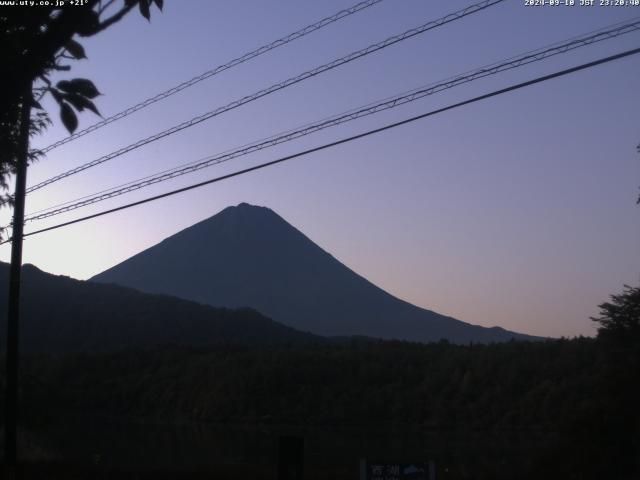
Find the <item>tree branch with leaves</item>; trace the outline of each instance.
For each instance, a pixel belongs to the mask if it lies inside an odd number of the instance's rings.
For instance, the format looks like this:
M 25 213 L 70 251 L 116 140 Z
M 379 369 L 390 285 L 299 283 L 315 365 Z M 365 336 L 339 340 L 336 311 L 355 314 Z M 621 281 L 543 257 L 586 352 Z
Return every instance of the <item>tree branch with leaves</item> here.
M 71 134 L 78 126 L 77 113 L 89 110 L 99 115 L 99 111 L 93 100 L 101 93 L 91 80 L 83 78 L 73 78 L 53 84 L 50 78 L 53 73 L 71 71 L 71 61 L 87 59 L 86 51 L 78 39 L 91 37 L 109 28 L 121 20 L 136 7 L 146 19 L 150 21 L 152 5 L 162 10 L 164 0 L 88 0 L 85 5 L 72 7 L 40 6 L 36 8 L 6 7 L 0 9 L 0 57 L 4 63 L 3 86 L 0 92 L 0 191 L 9 190 L 8 178 L 15 171 L 19 133 L 20 109 L 24 91 L 32 85 L 31 103 L 33 108 L 29 132 L 31 136 L 40 133 L 51 124 L 51 119 L 40 103 L 45 95 L 50 94 L 59 106 L 60 120 Z M 11 196 L 0 193 L 2 204 L 11 203 Z M 39 158 L 39 151 L 30 151 L 29 162 Z

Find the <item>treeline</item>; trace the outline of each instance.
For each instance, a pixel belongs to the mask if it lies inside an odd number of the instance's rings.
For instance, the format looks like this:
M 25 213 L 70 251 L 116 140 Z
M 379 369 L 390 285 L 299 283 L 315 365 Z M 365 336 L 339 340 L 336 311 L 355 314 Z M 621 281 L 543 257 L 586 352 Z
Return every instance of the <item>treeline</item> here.
M 385 341 L 355 341 L 342 345 L 266 347 L 226 346 L 199 349 L 170 346 L 145 350 L 127 350 L 114 354 L 25 357 L 22 362 L 22 399 L 27 408 L 24 421 L 67 412 L 88 412 L 124 416 L 220 422 L 272 422 L 276 423 L 354 425 L 376 422 L 410 423 L 430 428 L 518 428 L 557 429 L 605 410 L 604 354 L 592 338 L 546 342 L 459 346 L 444 342 L 427 345 Z
M 21 424 L 34 431 L 69 415 L 122 417 L 165 422 L 187 421 L 240 423 L 357 426 L 381 426 L 387 424 L 406 424 L 426 430 L 510 430 L 540 432 L 553 435 L 557 458 L 548 461 L 566 462 L 569 454 L 572 464 L 588 470 L 590 464 L 613 475 L 609 478 L 626 478 L 625 473 L 638 471 L 635 459 L 638 453 L 638 369 L 640 358 L 631 353 L 638 350 L 635 341 L 626 346 L 601 339 L 578 338 L 538 342 L 513 342 L 488 345 L 418 344 L 390 341 L 352 340 L 333 345 L 229 346 L 190 348 L 175 346 L 125 350 L 118 353 L 26 356 L 21 360 Z

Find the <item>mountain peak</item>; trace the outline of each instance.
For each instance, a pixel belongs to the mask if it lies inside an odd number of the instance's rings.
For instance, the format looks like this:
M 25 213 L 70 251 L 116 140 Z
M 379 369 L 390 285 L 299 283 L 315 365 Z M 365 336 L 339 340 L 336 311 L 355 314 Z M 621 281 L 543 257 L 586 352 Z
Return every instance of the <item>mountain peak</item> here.
M 500 341 L 524 337 L 519 334 L 472 325 L 415 306 L 394 297 L 351 270 L 329 254 L 271 209 L 244 203 L 226 208 L 217 214 L 178 233 L 93 278 L 97 282 L 116 283 L 151 293 L 163 293 L 206 304 L 233 308 L 251 307 L 274 319 L 297 329 L 323 335 L 359 335 L 420 341 L 436 341 L 443 338 L 456 342 Z
M 234 206 L 232 205 L 225 208 L 216 214 L 204 221 L 230 216 L 235 217 L 241 216 L 244 218 L 262 216 L 268 215 L 280 218 L 274 211 L 267 207 L 250 204 L 246 202 L 242 202 Z
M 249 208 L 250 209 L 267 209 L 267 207 L 254 205 L 250 204 L 246 202 L 241 202 L 234 208 L 240 208 L 245 209 Z

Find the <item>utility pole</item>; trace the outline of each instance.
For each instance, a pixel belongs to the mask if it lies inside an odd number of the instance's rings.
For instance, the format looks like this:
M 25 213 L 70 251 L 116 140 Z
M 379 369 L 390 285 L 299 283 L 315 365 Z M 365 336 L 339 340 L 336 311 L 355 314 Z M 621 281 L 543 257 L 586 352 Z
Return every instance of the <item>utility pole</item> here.
M 25 212 L 26 178 L 28 159 L 30 120 L 32 99 L 31 82 L 23 94 L 22 99 L 16 162 L 14 204 L 12 234 L 7 326 L 6 365 L 6 399 L 5 422 L 5 463 L 9 479 L 16 478 L 17 460 L 17 424 L 18 402 L 18 363 L 20 299 L 24 213 Z

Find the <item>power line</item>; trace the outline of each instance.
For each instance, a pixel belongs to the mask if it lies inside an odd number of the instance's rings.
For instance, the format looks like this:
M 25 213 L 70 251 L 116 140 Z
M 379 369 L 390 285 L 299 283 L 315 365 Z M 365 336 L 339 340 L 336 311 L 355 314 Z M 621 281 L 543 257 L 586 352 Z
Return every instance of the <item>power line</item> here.
M 35 212 L 28 217 L 25 222 L 39 220 L 67 212 L 131 192 L 205 168 L 314 133 L 321 130 L 406 104 L 453 87 L 492 75 L 526 65 L 591 44 L 623 35 L 640 29 L 640 20 L 607 29 L 601 29 L 594 34 L 574 38 L 564 43 L 557 43 L 552 47 L 544 47 L 515 56 L 505 61 L 496 63 L 417 89 L 336 116 L 292 130 L 222 153 L 211 156 L 121 185 Z
M 311 122 L 283 132 L 218 153 L 218 157 L 230 154 L 241 149 L 310 127 L 348 114 L 352 114 L 360 110 L 371 107 L 379 103 L 391 101 L 400 96 L 412 94 L 425 89 L 485 71 L 492 70 L 487 75 L 493 74 L 493 68 L 503 67 L 507 63 L 523 62 L 501 70 L 503 71 L 525 65 L 544 58 L 612 38 L 637 30 L 640 17 L 635 17 L 622 22 L 619 22 L 593 30 L 589 32 L 537 48 L 479 68 L 473 69 L 437 82 L 376 101 L 360 107 L 354 108 L 340 114 L 327 117 L 315 122 Z M 147 180 L 170 173 L 177 172 L 184 167 L 188 167 L 206 162 L 215 157 L 207 156 L 193 161 L 111 187 L 31 212 L 31 216 L 43 212 L 48 211 L 86 199 L 103 194 Z M 533 57 L 537 58 L 527 61 L 527 57 Z M 558 49 L 555 53 L 549 51 Z M 544 55 L 541 59 L 538 55 Z
M 145 100 L 58 141 L 42 149 L 41 152 L 46 153 L 60 146 L 83 136 L 118 120 L 126 117 L 152 104 L 162 100 L 220 73 L 294 41 L 342 19 L 379 3 L 384 0 L 365 0 L 349 8 L 340 11 L 332 15 L 263 46 L 205 72 L 178 85 Z
M 316 147 L 238 171 L 174 190 L 158 195 L 73 220 L 34 231 L 23 235 L 25 237 L 34 235 L 68 226 L 102 216 L 198 188 L 290 160 L 385 131 L 463 106 L 539 83 L 580 71 L 626 57 L 640 53 L 640 47 L 596 60 L 517 84 L 460 102 L 400 121 Z M 11 238 L 0 243 L 0 245 L 10 242 Z
M 97 159 L 50 178 L 28 188 L 26 193 L 30 193 L 53 183 L 103 163 L 155 141 L 200 123 L 211 118 L 285 88 L 380 50 L 428 31 L 488 8 L 506 0 L 483 0 L 483 1 L 469 6 L 463 9 L 381 41 L 303 73 L 276 84 L 211 111 L 129 145 Z

